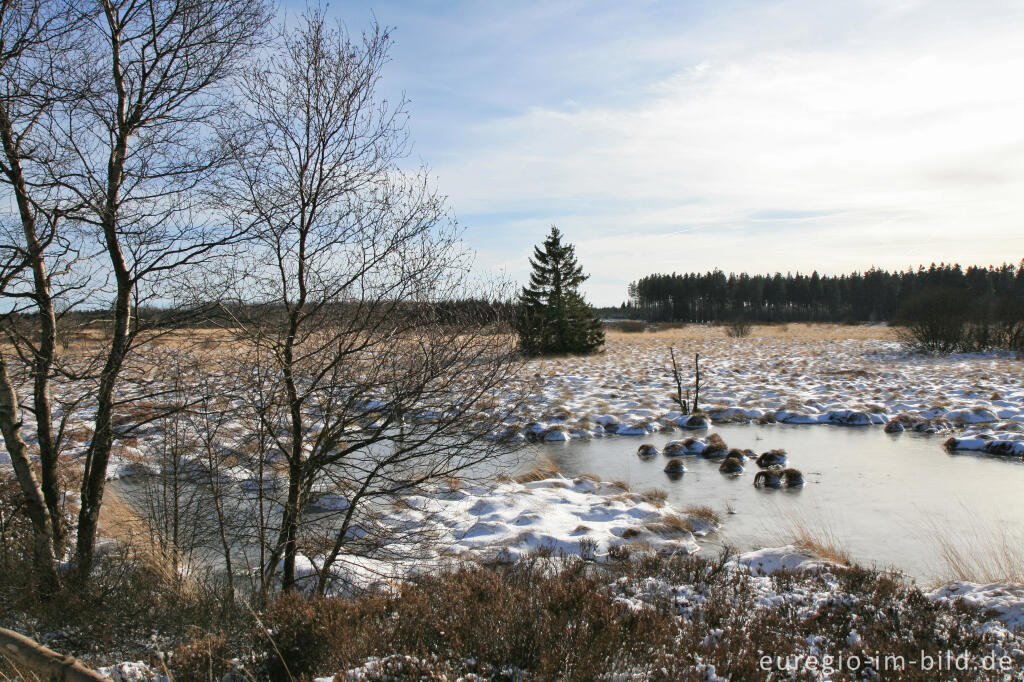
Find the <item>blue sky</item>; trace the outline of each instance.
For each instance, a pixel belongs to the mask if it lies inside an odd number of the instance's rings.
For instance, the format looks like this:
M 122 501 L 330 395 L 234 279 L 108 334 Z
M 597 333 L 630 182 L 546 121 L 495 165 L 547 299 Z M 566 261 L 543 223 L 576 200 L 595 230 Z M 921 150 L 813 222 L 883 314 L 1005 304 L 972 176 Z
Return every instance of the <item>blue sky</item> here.
M 532 247 L 556 223 L 573 244 L 590 279 L 584 287 L 593 304 L 617 304 L 625 298 L 627 282 L 653 272 L 722 270 L 755 272 L 794 271 L 838 273 L 871 267 L 901 268 L 928 262 L 995 263 L 1024 259 L 1024 2 L 919 2 L 908 0 L 741 2 L 410 2 L 361 0 L 330 5 L 326 11 L 356 33 L 375 19 L 394 28 L 395 44 L 381 84 L 383 94 L 408 96 L 414 161 L 427 164 L 465 231 L 465 243 L 477 252 L 477 268 L 525 281 Z

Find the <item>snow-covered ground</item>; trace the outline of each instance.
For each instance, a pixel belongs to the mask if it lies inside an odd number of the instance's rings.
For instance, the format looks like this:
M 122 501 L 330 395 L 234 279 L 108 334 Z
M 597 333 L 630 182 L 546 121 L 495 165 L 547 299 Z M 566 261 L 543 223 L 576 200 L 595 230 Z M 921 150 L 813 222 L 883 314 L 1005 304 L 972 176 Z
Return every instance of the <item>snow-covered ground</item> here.
M 792 325 L 788 327 L 757 327 L 751 337 L 731 340 L 719 327 L 692 327 L 635 334 L 609 333 L 603 355 L 534 360 L 526 369 L 523 382 L 533 382 L 526 402 L 508 423 L 507 435 L 520 434 L 546 440 L 640 434 L 682 426 L 668 348 L 672 345 L 682 357 L 681 374 L 684 391 L 693 385 L 693 355 L 699 352 L 702 381 L 700 405 L 715 421 L 765 420 L 796 424 L 870 425 L 894 421 L 894 428 L 942 431 L 954 426 L 1024 422 L 1024 361 L 1005 353 L 935 356 L 907 352 L 889 328 L 860 327 Z
M 435 493 L 405 497 L 403 506 L 386 510 L 376 519 L 381 528 L 395 528 L 394 537 L 402 537 L 413 528 L 406 551 L 392 543 L 390 554 L 414 557 L 404 561 L 388 562 L 349 557 L 332 569 L 334 592 L 344 592 L 404 578 L 408 573 L 440 568 L 458 561 L 512 561 L 540 551 L 554 555 L 582 553 L 598 562 L 607 560 L 611 551 L 626 549 L 688 554 L 700 551 L 696 539 L 718 529 L 719 523 L 699 513 L 675 509 L 656 494 L 632 492 L 621 483 L 602 481 L 588 475 L 569 479 L 556 474 L 550 478 L 520 483 L 509 479 L 494 485 L 445 486 Z M 324 557 L 300 557 L 297 563 L 298 580 L 311 586 Z
M 835 609 L 856 607 L 866 596 L 852 591 L 840 577 L 843 567 L 815 556 L 809 552 L 790 545 L 749 552 L 733 558 L 723 566 L 726 571 L 748 575 L 742 590 L 733 583 L 734 599 L 743 603 L 744 617 L 751 625 L 773 610 L 784 612 L 791 621 L 810 621 Z M 956 583 L 925 594 L 928 599 L 947 603 L 957 598 L 984 611 L 975 626 L 983 637 L 985 651 L 969 651 L 972 656 L 989 655 L 1017 667 L 1024 658 L 1024 634 L 1015 631 L 1021 624 L 1024 595 L 1022 589 L 999 585 L 980 586 Z M 710 593 L 716 588 L 705 582 L 677 583 L 653 575 L 638 581 L 629 577 L 616 578 L 607 586 L 616 603 L 633 611 L 668 606 L 678 619 L 700 622 L 702 606 L 723 595 Z M 437 662 L 418 659 L 397 652 L 371 658 L 339 675 L 317 678 L 315 682 L 352 682 L 400 678 L 425 668 L 437 669 Z M 793 654 L 783 663 L 797 665 L 809 655 L 825 662 L 840 644 L 869 660 L 885 653 L 860 648 L 868 629 L 877 625 L 850 618 L 848 631 L 843 631 L 841 644 L 817 634 L 796 643 L 800 658 Z M 736 650 L 743 646 L 742 633 L 707 627 L 706 639 L 733 642 Z M 890 601 L 888 618 L 903 618 L 905 609 L 916 608 L 904 597 Z M 615 676 L 607 679 L 659 679 L 657 671 L 636 670 L 632 676 Z M 713 665 L 699 670 L 708 681 L 728 679 L 716 675 Z M 808 576 L 813 574 L 813 579 L 774 579 L 779 572 Z M 490 679 L 470 673 L 458 679 L 473 680 Z M 904 670 L 927 665 L 922 661 L 912 661 Z M 958 624 L 940 619 L 944 627 L 955 629 Z M 833 679 L 828 673 L 806 679 Z M 514 679 L 518 671 L 500 671 Z M 1010 673 L 1001 679 L 1019 679 Z M 879 679 L 878 669 L 870 679 Z M 838 665 L 833 655 L 831 665 Z

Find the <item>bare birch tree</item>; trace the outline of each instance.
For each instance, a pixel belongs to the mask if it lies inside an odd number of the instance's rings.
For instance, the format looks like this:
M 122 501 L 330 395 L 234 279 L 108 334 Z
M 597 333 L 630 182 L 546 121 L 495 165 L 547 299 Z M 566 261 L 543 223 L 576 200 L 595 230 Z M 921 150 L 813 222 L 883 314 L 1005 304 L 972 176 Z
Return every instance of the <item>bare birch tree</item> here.
M 327 23 L 321 11 L 305 15 L 294 30 L 283 31 L 274 49 L 244 76 L 242 91 L 247 103 L 239 112 L 238 156 L 259 159 L 259 163 L 237 165 L 238 174 L 223 187 L 222 202 L 236 210 L 235 223 L 256 236 L 237 293 L 235 328 L 253 388 L 242 393 L 284 462 L 286 486 L 278 526 L 267 551 L 262 588 L 265 597 L 278 576 L 284 589 L 294 586 L 305 510 L 315 491 L 326 485 L 344 495 L 343 511 L 321 556 L 319 588 L 324 590 L 331 567 L 351 545 L 378 550 L 389 544 L 372 524 L 374 508 L 441 477 L 454 475 L 494 454 L 495 447 L 487 435 L 500 419 L 499 394 L 513 369 L 514 343 L 497 314 L 444 317 L 439 302 L 463 293 L 469 263 L 444 199 L 433 190 L 424 171 L 408 174 L 399 167 L 408 152 L 404 101 L 393 104 L 379 98 L 377 87 L 391 39 L 379 26 L 356 39 Z
M 231 226 L 203 214 L 195 195 L 227 163 L 210 124 L 231 104 L 223 98 L 227 80 L 246 57 L 268 18 L 263 3 L 233 0 L 98 0 L 98 12 L 88 23 L 88 41 L 78 55 L 83 100 L 61 120 L 53 120 L 53 133 L 72 152 L 75 163 L 53 169 L 64 190 L 84 207 L 72 216 L 102 244 L 113 280 L 112 335 L 98 382 L 94 433 L 85 456 L 75 560 L 77 578 L 85 581 L 91 568 L 97 526 L 113 439 L 112 423 L 119 374 L 141 331 L 134 313 L 144 293 L 153 293 L 167 277 L 204 259 L 239 236 Z
M 64 542 L 65 532 L 58 479 L 59 442 L 64 423 L 54 427 L 50 381 L 55 367 L 58 312 L 56 302 L 82 285 L 81 279 L 59 285 L 54 278 L 66 275 L 81 253 L 58 228 L 68 207 L 55 197 L 55 187 L 40 170 L 59 159 L 58 147 L 44 135 L 39 134 L 47 119 L 74 98 L 66 83 L 64 55 L 73 48 L 76 35 L 86 17 L 61 3 L 49 3 L 38 0 L 5 0 L 0 3 L 0 179 L 17 212 L 3 216 L 0 231 L 0 306 L 0 328 L 10 344 L 0 352 L 0 430 L 12 459 L 34 528 L 34 560 L 43 594 L 53 593 L 57 586 L 56 562 Z M 25 406 L 35 417 L 40 476 L 31 465 L 22 427 L 22 410 Z M 27 406 L 20 404 L 14 371 L 21 365 L 30 371 L 33 395 Z

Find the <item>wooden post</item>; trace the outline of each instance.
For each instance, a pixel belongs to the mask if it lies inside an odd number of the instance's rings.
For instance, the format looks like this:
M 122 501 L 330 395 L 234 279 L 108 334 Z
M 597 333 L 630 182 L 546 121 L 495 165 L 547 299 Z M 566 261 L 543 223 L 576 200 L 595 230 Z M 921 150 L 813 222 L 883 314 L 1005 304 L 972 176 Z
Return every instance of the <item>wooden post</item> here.
M 84 682 L 111 682 L 110 678 L 103 676 L 80 663 L 75 657 L 62 655 L 16 632 L 0 627 L 0 657 L 5 657 L 17 665 L 37 675 L 43 680 L 49 681 Z

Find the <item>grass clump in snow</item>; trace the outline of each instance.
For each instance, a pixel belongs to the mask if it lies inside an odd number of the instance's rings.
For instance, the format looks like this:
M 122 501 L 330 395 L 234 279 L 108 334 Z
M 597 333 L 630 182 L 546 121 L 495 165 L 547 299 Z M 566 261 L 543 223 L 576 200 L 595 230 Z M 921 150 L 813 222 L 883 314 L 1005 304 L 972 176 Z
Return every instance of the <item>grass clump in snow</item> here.
M 526 483 L 549 479 L 559 475 L 561 473 L 557 464 L 548 457 L 544 461 L 533 466 L 530 470 L 512 477 L 512 480 L 518 483 Z
M 1024 537 L 1020 533 L 1012 534 L 1004 527 L 976 522 L 964 531 L 952 533 L 933 524 L 926 530 L 938 548 L 942 564 L 938 571 L 942 580 L 957 580 L 984 584 L 1006 582 L 1024 585 Z M 962 513 L 970 514 L 965 508 Z
M 707 522 L 710 524 L 717 525 L 721 523 L 721 516 L 713 509 L 709 506 L 705 505 L 690 505 L 685 510 L 687 514 Z
M 787 527 L 786 532 L 789 536 L 789 541 L 796 547 L 816 557 L 823 559 L 848 567 L 854 563 L 849 553 L 842 545 L 833 529 L 825 523 L 813 524 L 803 518 L 792 516 L 787 519 Z

